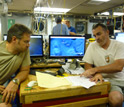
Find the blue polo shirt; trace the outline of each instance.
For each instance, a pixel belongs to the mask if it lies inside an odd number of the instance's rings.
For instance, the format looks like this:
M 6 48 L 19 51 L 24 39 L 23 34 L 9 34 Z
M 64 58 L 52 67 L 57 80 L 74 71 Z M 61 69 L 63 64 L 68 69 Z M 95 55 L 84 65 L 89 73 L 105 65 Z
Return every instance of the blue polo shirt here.
M 71 26 L 68 28 L 70 32 L 72 32 L 76 33 L 76 31 L 74 27 Z

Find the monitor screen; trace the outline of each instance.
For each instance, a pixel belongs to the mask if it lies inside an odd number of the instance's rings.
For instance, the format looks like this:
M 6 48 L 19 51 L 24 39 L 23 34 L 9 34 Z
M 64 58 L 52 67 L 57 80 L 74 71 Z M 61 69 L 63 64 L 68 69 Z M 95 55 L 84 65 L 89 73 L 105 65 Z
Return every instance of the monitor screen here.
M 29 48 L 31 58 L 32 57 L 43 56 L 43 36 L 41 35 L 33 35 L 29 38 L 31 38 L 30 41 L 30 47 Z M 3 40 L 6 40 L 7 38 L 7 34 L 4 34 Z
M 124 42 L 124 32 L 118 32 L 120 33 L 115 33 L 116 40 L 121 41 L 119 42 Z
M 108 31 L 109 29 L 109 34 L 110 36 L 114 35 L 114 25 L 107 25 Z
M 30 51 L 30 56 L 32 57 L 43 56 L 43 36 L 41 35 L 32 35 L 30 41 L 30 45 L 29 49 Z
M 4 34 L 3 39 L 4 41 L 7 40 L 7 34 Z
M 90 34 L 86 34 L 82 36 L 86 38 L 85 39 L 93 38 L 92 37 L 92 35 Z
M 70 35 L 50 35 L 49 38 L 49 57 L 52 58 L 82 58 L 84 56 L 85 50 L 85 38 L 81 36 L 77 35 L 74 36 Z

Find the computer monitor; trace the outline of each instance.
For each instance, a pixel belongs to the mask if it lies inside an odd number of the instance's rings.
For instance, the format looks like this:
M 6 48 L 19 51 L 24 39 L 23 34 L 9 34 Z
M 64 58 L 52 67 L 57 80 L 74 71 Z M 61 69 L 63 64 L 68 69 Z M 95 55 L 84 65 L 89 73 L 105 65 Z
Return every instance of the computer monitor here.
M 115 39 L 121 42 L 124 42 L 124 32 L 118 32 L 120 33 L 115 33 Z
M 82 36 L 86 38 L 85 39 L 93 38 L 92 37 L 92 35 L 90 34 L 86 34 Z
M 83 36 L 79 35 L 71 36 L 73 35 L 49 35 L 49 58 L 66 58 L 70 59 L 77 58 L 82 58 L 84 56 L 85 50 L 85 38 Z
M 107 27 L 109 31 L 109 35 L 112 36 L 114 35 L 114 25 L 107 25 Z
M 3 38 L 4 41 L 7 40 L 7 34 L 5 34 L 4 33 Z
M 40 56 L 38 57 L 43 56 L 43 35 L 31 35 L 30 38 L 31 38 L 30 41 L 30 46 L 29 49 L 31 58 L 32 57 L 36 57 Z M 7 40 L 7 34 L 4 34 L 3 39 L 3 40 Z
M 31 35 L 30 39 L 31 37 L 30 42 L 30 47 L 29 48 L 30 52 L 30 56 L 33 57 L 42 57 L 43 55 L 43 35 Z

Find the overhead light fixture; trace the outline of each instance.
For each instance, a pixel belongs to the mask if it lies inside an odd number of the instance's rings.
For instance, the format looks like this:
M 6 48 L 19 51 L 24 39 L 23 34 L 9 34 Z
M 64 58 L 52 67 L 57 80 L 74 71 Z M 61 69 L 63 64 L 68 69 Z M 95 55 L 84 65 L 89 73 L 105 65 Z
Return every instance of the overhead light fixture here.
M 109 0 L 91 0 L 94 1 L 105 2 L 111 1 Z
M 62 14 L 60 13 L 65 13 L 69 11 L 71 9 L 63 8 L 57 8 L 43 7 L 38 7 L 34 8 L 34 13 L 45 13 L 54 14 L 55 13 L 60 14 L 58 13 Z
M 124 13 L 120 12 L 113 12 L 113 15 L 116 16 L 123 16 L 124 14 Z M 109 12 L 104 12 L 102 13 L 100 14 L 102 15 L 110 15 Z
M 94 5 L 100 5 L 106 2 L 111 1 L 109 0 L 92 0 L 88 2 L 87 3 L 87 4 Z

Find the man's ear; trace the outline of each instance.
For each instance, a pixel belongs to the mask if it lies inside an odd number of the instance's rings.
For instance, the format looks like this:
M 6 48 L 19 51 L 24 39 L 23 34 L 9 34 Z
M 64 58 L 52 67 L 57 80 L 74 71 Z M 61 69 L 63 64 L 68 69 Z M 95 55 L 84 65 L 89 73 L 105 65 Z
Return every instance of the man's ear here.
M 110 32 L 108 29 L 107 32 L 108 36 Z
M 13 42 L 17 40 L 16 36 L 12 36 L 12 40 Z

